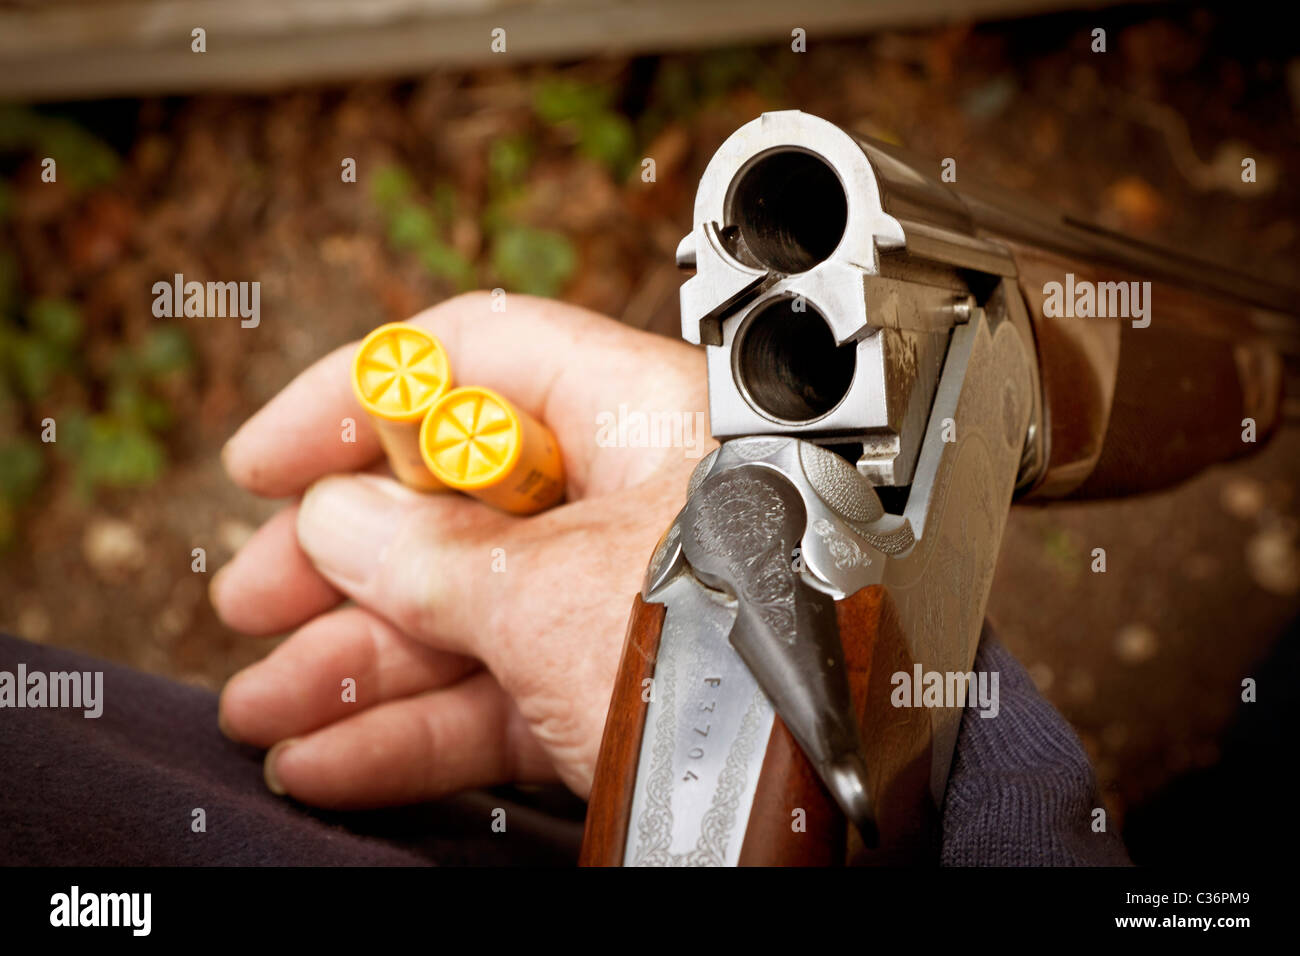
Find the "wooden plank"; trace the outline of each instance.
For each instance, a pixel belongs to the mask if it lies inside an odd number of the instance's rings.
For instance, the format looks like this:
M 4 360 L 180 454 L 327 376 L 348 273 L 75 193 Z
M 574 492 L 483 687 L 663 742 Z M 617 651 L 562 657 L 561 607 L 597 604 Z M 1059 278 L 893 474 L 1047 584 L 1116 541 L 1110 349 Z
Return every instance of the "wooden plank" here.
M 45 0 L 0 8 L 0 98 L 33 100 L 226 90 L 267 90 L 295 84 L 418 74 L 431 69 L 555 58 L 662 51 L 733 44 L 788 41 L 795 26 L 806 30 L 809 44 L 838 35 L 955 20 L 1002 18 L 1086 6 L 1105 6 L 1118 0 L 827 0 L 795 5 L 785 0 L 199 0 Z M 199 26 L 207 31 L 207 53 L 191 53 L 191 30 Z M 492 29 L 506 29 L 506 53 L 491 52 Z

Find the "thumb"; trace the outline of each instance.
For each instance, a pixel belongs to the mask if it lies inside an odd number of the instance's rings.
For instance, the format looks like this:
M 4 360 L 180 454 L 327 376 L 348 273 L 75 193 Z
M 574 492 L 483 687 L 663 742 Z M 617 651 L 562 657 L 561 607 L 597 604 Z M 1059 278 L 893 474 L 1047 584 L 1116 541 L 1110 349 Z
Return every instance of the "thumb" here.
M 349 597 L 420 640 L 455 652 L 475 654 L 480 637 L 482 609 L 473 596 L 491 565 L 493 541 L 500 541 L 516 518 L 500 514 L 467 497 L 454 494 L 420 494 L 382 475 L 329 476 L 310 486 L 299 507 L 297 534 L 300 546 L 323 577 Z

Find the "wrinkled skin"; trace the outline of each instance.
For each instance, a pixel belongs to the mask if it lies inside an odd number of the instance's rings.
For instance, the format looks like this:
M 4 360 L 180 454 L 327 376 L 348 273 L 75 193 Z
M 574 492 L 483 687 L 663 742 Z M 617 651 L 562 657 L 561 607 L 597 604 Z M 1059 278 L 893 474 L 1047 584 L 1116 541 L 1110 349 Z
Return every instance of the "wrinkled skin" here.
M 511 294 L 503 312 L 492 312 L 490 296 L 476 293 L 447 301 L 410 320 L 436 334 L 447 348 L 456 382 L 491 387 L 546 424 L 560 441 L 566 470 L 567 504 L 525 519 L 497 512 L 463 495 L 413 493 L 387 475 L 376 437 L 349 388 L 354 342 L 319 360 L 242 426 L 222 454 L 231 479 L 257 495 L 274 498 L 302 497 L 267 522 L 211 583 L 212 602 L 226 625 L 253 635 L 293 634 L 268 656 L 233 677 L 221 694 L 220 726 L 232 738 L 267 748 L 267 785 L 306 803 L 335 809 L 417 802 L 474 786 L 557 779 L 587 797 L 631 604 L 654 545 L 682 505 L 691 468 L 714 444 L 705 431 L 690 449 L 599 447 L 596 416 L 619 410 L 684 412 L 692 425 L 707 406 L 703 357 L 699 351 L 564 304 Z M 357 420 L 356 443 L 341 440 L 345 418 Z M 356 680 L 356 702 L 343 701 L 344 679 Z

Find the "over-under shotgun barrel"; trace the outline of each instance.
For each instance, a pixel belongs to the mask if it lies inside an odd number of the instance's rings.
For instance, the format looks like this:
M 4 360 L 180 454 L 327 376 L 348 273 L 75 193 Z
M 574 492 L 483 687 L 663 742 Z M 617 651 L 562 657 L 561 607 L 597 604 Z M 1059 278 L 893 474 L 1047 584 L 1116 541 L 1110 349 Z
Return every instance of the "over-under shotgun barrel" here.
M 707 349 L 712 431 L 724 444 L 692 477 L 687 506 L 654 555 L 643 592 L 635 599 L 590 801 L 582 859 L 585 864 L 828 864 L 932 860 L 938 848 L 938 817 L 962 704 L 929 708 L 897 707 L 890 697 L 898 674 L 970 671 L 1005 517 L 1011 498 L 1113 495 L 1156 489 L 1259 446 L 1277 424 L 1286 365 L 1300 355 L 1296 291 L 1143 244 L 983 187 L 943 184 L 937 163 L 923 163 L 801 112 L 767 113 L 734 133 L 715 154 L 699 184 L 692 231 L 678 248 L 678 264 L 696 271 L 681 289 L 683 337 Z M 806 585 L 831 598 L 849 701 L 795 709 L 797 674 L 781 671 L 781 656 L 761 655 L 741 622 L 753 608 L 779 638 L 792 589 Z M 855 728 L 867 771 L 871 827 L 848 823 L 852 786 L 828 771 L 820 732 L 848 721 Z M 738 493 L 757 478 L 789 484 L 804 531 L 793 540 L 764 538 L 761 496 Z M 1108 297 L 1109 314 L 1062 314 L 1053 291 L 1087 284 Z M 705 506 L 731 517 L 721 544 L 700 523 Z M 824 448 L 850 467 L 848 477 L 819 452 Z M 790 624 L 789 645 L 810 636 Z M 723 572 L 701 569 L 710 552 Z

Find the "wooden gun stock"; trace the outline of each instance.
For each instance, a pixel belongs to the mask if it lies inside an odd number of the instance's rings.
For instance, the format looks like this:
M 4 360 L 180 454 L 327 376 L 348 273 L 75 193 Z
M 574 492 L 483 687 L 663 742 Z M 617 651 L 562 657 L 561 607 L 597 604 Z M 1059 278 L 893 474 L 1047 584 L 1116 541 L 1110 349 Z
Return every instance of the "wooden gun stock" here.
M 870 586 L 836 604 L 837 620 L 844 649 L 852 697 L 863 740 L 880 834 L 880 847 L 867 851 L 779 717 L 774 722 L 740 854 L 740 865 L 828 866 L 849 863 L 901 863 L 938 859 L 938 815 L 928 792 L 930 765 L 930 722 L 923 710 L 889 706 L 890 674 L 911 669 L 886 587 Z M 643 682 L 652 676 L 665 614 L 663 605 L 648 603 L 636 596 L 591 793 L 580 863 L 586 866 L 616 866 L 624 863 L 639 750 L 648 706 L 643 700 Z
M 1293 324 L 1278 312 L 1271 317 L 1279 332 L 1266 337 L 1262 328 L 1270 317 L 1264 309 L 1211 292 L 1194 291 L 1168 281 L 1149 281 L 1154 318 L 1148 327 L 1136 327 L 1126 318 L 1049 317 L 1045 314 L 1044 287 L 1071 274 L 1080 282 L 1138 282 L 1143 276 L 1092 260 L 1073 259 L 1002 240 L 1010 249 L 1019 271 L 1017 280 L 1033 324 L 1047 429 L 1047 462 L 1033 498 L 1104 498 L 1154 491 L 1176 484 L 1211 465 L 1243 456 L 1261 447 L 1280 424 L 1285 365 L 1279 348 L 1299 345 Z M 1242 440 L 1245 419 L 1255 422 L 1255 443 Z

